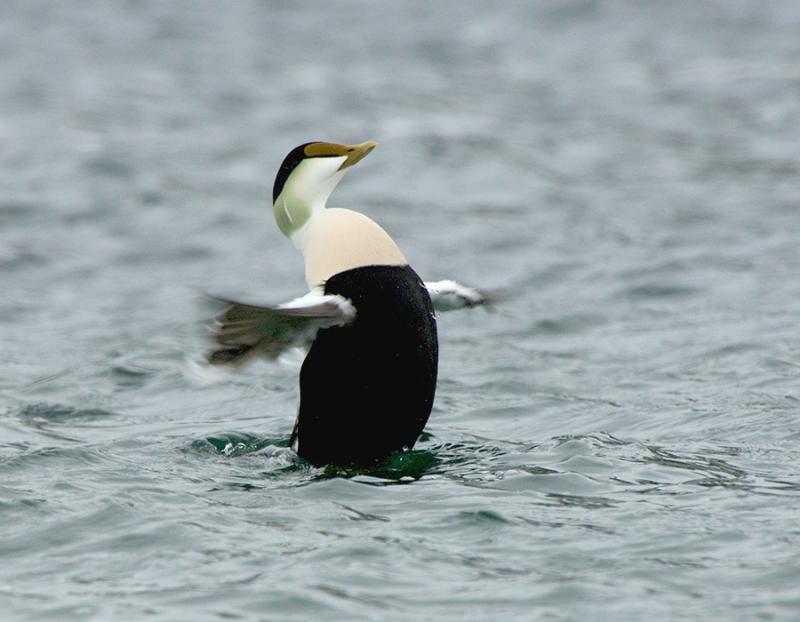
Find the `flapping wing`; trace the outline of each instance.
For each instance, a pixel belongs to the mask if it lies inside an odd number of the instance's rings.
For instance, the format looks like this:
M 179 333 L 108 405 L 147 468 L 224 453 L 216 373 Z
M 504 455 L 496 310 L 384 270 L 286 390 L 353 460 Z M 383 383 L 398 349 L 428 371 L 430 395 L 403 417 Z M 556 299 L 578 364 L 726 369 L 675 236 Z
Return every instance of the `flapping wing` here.
M 341 296 L 310 293 L 305 296 L 277 306 L 262 306 L 247 304 L 224 298 L 210 297 L 211 302 L 220 308 L 212 329 L 212 339 L 218 347 L 207 356 L 210 364 L 240 364 L 256 356 L 264 356 L 274 360 L 286 349 L 311 342 L 320 328 L 347 325 L 355 319 L 356 309 L 349 300 Z
M 435 282 L 425 282 L 424 284 L 430 295 L 434 308 L 438 313 L 457 309 L 486 305 L 494 301 L 494 297 L 487 293 L 473 288 L 467 287 L 451 280 L 443 280 Z

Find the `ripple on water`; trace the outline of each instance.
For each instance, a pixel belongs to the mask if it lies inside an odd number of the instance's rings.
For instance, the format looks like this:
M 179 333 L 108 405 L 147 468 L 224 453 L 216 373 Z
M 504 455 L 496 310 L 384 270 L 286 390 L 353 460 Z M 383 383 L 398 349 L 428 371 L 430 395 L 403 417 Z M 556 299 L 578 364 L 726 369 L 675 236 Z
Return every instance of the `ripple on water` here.
M 700 293 L 702 289 L 694 286 L 656 282 L 651 282 L 627 287 L 623 289 L 623 295 L 636 300 L 652 300 L 678 298 L 686 298 L 694 295 Z
M 97 466 L 105 460 L 100 450 L 80 446 L 68 447 L 50 447 L 30 448 L 26 450 L 0 459 L 0 471 L 8 473 L 40 469 L 42 473 L 46 473 L 46 469 L 53 468 L 61 469 Z
M 747 485 L 752 476 L 725 458 L 703 452 L 689 451 L 621 439 L 599 431 L 593 434 L 560 436 L 538 445 L 510 444 L 495 441 L 448 443 L 433 447 L 429 450 L 439 458 L 438 462 L 431 465 L 428 475 L 438 475 L 461 481 L 470 486 L 529 493 L 561 503 L 577 503 L 592 507 L 609 506 L 626 497 L 628 493 L 665 495 L 684 494 L 708 487 L 734 488 Z M 714 449 L 717 454 L 727 452 Z
M 34 403 L 26 405 L 20 409 L 18 414 L 21 419 L 30 421 L 35 420 L 45 421 L 57 423 L 72 423 L 88 422 L 98 420 L 102 420 L 119 415 L 107 410 L 96 408 L 89 408 L 85 409 L 77 408 L 60 404 L 48 403 Z
M 261 451 L 269 447 L 283 448 L 288 447 L 288 439 L 279 439 L 263 438 L 251 434 L 239 432 L 225 432 L 193 441 L 190 446 L 191 451 L 215 454 L 220 454 L 227 457 L 233 457 L 242 456 Z

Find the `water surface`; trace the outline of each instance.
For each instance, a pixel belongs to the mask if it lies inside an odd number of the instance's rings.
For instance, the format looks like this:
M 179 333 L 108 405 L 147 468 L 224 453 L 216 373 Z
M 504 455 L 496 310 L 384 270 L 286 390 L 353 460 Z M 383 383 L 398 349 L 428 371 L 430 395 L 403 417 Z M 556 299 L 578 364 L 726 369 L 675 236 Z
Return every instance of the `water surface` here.
M 487 620 L 795 620 L 800 609 L 800 450 L 798 376 L 800 372 L 800 191 L 800 9 L 795 2 L 611 2 L 405 3 L 155 2 L 58 3 L 12 0 L 0 7 L 0 370 L 0 597 L 5 619 L 36 620 Z M 203 352 L 201 291 L 240 292 L 279 302 L 304 293 L 301 258 L 273 225 L 269 200 L 274 171 L 289 148 L 313 139 L 383 143 L 342 182 L 332 203 L 364 211 L 387 227 L 425 279 L 451 278 L 508 293 L 496 312 L 455 312 L 440 318 L 441 370 L 436 405 L 426 434 L 415 450 L 368 472 L 310 468 L 285 448 L 296 408 L 298 356 L 281 364 L 256 364 L 237 375 L 207 374 L 193 365 Z

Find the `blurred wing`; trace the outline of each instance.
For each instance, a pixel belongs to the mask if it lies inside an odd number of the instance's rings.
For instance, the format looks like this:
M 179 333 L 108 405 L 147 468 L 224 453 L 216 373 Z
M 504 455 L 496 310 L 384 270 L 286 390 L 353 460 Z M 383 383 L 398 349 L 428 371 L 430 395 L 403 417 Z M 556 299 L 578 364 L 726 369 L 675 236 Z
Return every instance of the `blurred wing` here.
M 318 329 L 349 324 L 355 319 L 356 309 L 349 300 L 340 296 L 311 293 L 305 296 L 275 307 L 246 304 L 224 298 L 208 297 L 220 309 L 212 329 L 212 339 L 218 347 L 207 356 L 210 364 L 240 364 L 256 356 L 264 356 L 273 360 L 290 347 L 307 344 L 314 340 Z
M 451 280 L 443 280 L 441 281 L 424 283 L 432 301 L 435 311 L 442 312 L 458 309 L 486 305 L 494 301 L 493 297 L 486 293 L 473 288 L 467 287 Z

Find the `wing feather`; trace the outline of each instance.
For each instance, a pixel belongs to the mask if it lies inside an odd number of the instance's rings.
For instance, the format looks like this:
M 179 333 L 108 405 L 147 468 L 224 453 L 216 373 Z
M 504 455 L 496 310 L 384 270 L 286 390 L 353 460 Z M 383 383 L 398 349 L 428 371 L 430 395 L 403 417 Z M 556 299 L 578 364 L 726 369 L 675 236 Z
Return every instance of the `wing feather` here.
M 212 328 L 212 339 L 217 347 L 207 356 L 210 364 L 241 364 L 257 356 L 264 356 L 273 360 L 287 349 L 299 345 L 305 345 L 313 340 L 319 329 L 347 325 L 355 319 L 356 309 L 348 299 L 337 295 L 324 295 L 313 293 L 278 306 L 263 306 L 239 302 L 228 298 L 209 296 L 209 301 L 219 309 Z
M 451 280 L 444 280 L 440 281 L 423 283 L 430 296 L 434 307 L 437 312 L 443 312 L 458 309 L 487 305 L 495 301 L 495 297 L 486 292 L 465 286 Z

